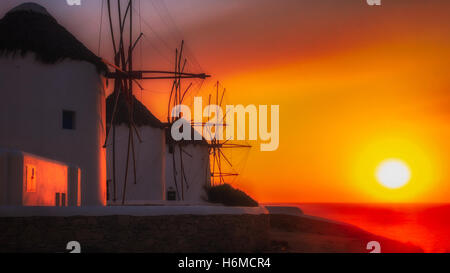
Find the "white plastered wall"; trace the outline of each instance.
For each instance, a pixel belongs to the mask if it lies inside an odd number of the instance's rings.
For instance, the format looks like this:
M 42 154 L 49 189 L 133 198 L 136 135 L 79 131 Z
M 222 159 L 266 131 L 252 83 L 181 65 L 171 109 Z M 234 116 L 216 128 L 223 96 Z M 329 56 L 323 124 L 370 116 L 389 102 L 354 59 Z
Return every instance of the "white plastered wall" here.
M 181 185 L 181 172 L 180 145 L 175 145 L 174 154 L 169 152 L 169 148 L 166 146 L 166 189 L 172 188 L 176 189 L 174 174 L 173 162 L 175 161 L 176 171 L 176 179 L 179 197 L 181 199 L 184 194 L 184 201 L 193 204 L 199 204 L 204 202 L 206 198 L 205 186 L 209 186 L 211 177 L 208 146 L 201 144 L 187 144 L 182 146 L 183 151 L 182 156 L 183 167 L 186 177 L 187 183 L 183 183 L 183 188 Z
M 141 143 L 134 130 L 132 135 L 135 147 L 136 169 L 136 184 L 135 184 L 132 155 L 131 150 L 128 164 L 128 171 L 125 195 L 125 204 L 140 202 L 147 203 L 153 201 L 162 201 L 165 197 L 165 175 L 164 171 L 165 167 L 165 152 L 164 154 L 165 141 L 164 130 L 159 128 L 155 128 L 148 126 L 137 127 L 142 142 Z M 125 183 L 125 174 L 128 146 L 129 128 L 125 125 L 119 125 L 115 127 L 115 138 L 112 128 L 108 137 L 107 152 L 108 178 L 109 184 L 108 188 L 109 194 L 108 204 L 122 204 L 123 196 L 123 190 Z M 115 139 L 116 196 L 114 201 L 113 168 L 113 139 Z
M 81 170 L 81 205 L 106 205 L 106 152 L 103 146 L 105 135 L 105 97 L 102 78 L 97 72 L 95 66 L 87 62 L 67 60 L 54 64 L 43 64 L 35 60 L 34 54 L 27 54 L 26 57 L 0 57 L 0 90 L 2 99 L 0 101 L 0 146 L 25 151 L 29 153 L 79 166 Z M 75 130 L 62 130 L 62 114 L 63 110 L 76 111 L 76 117 Z

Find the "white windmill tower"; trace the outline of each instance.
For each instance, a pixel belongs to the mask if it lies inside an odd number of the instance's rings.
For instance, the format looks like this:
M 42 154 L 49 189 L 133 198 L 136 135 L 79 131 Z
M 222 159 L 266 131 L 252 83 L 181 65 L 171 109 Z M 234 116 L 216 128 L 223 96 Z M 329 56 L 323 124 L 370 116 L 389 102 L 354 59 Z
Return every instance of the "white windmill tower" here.
M 186 63 L 186 59 L 183 60 L 183 49 L 184 43 L 182 43 L 180 49 L 176 51 L 176 61 L 175 70 L 180 76 L 174 79 L 172 88 L 168 104 L 166 139 L 166 188 L 168 201 L 180 201 L 191 204 L 202 203 L 206 198 L 205 188 L 209 186 L 211 179 L 208 142 L 196 131 L 190 121 L 186 120 L 181 117 L 174 117 L 173 109 L 176 112 L 178 106 L 183 104 L 187 94 L 192 87 L 192 83 L 183 86 L 182 76 Z M 191 136 L 190 140 L 175 140 L 172 134 L 172 126 L 177 122 L 181 122 L 182 125 L 178 129 L 180 133 L 184 131 L 190 132 Z
M 114 93 L 107 98 L 107 116 L 108 130 L 111 132 L 106 145 L 107 151 L 107 183 L 108 191 L 107 200 L 110 205 L 121 204 L 125 193 L 125 199 L 127 204 L 142 204 L 164 200 L 165 192 L 165 170 L 164 166 L 165 160 L 165 134 L 164 125 L 138 100 L 132 95 L 133 105 L 133 125 L 136 129 L 137 133 L 130 132 L 129 111 L 126 100 L 123 95 L 119 95 L 117 101 Z M 111 123 L 112 112 L 114 108 L 116 113 L 112 126 Z M 129 156 L 129 150 L 132 143 L 134 147 L 132 157 Z M 133 170 L 133 172 L 126 173 L 126 169 L 122 167 L 127 164 L 129 165 L 129 170 Z M 115 175 L 117 182 L 113 184 L 113 175 Z M 125 185 L 124 179 L 128 180 Z
M 235 141 L 231 139 L 221 139 L 224 137 L 218 132 L 232 124 L 227 124 L 227 118 L 229 113 L 223 110 L 223 105 L 226 91 L 225 87 L 220 90 L 220 83 L 216 82 L 213 94 L 210 94 L 208 104 L 211 105 L 211 102 L 224 113 L 223 118 L 218 120 L 213 124 L 209 124 L 209 136 L 208 134 L 209 141 L 208 145 L 211 158 L 210 157 L 211 186 L 221 185 L 235 180 L 237 176 L 239 176 L 244 164 L 248 157 L 251 147 L 252 146 L 243 141 Z M 214 128 L 214 132 L 212 132 L 212 128 Z M 235 158 L 233 161 L 233 154 Z
M 30 2 L 18 6 L 7 13 L 0 21 L 0 146 L 15 149 L 65 163 L 77 165 L 81 171 L 81 205 L 104 205 L 106 201 L 106 189 L 105 185 L 106 175 L 105 151 L 102 147 L 105 137 L 105 101 L 103 76 L 107 70 L 103 62 L 54 19 L 42 6 Z M 51 177 L 51 173 L 42 174 Z

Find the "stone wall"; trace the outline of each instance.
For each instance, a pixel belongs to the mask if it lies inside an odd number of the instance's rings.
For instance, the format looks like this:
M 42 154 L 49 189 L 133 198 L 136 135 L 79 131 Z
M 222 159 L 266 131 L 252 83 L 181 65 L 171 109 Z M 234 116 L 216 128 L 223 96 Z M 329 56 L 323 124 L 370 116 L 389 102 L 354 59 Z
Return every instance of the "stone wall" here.
M 265 250 L 268 243 L 269 221 L 268 215 L 174 215 L 170 216 L 85 216 L 63 217 L 10 217 L 0 218 L 0 252 L 66 252 L 66 246 L 69 241 L 78 241 L 81 245 L 81 252 L 222 252 L 257 252 Z

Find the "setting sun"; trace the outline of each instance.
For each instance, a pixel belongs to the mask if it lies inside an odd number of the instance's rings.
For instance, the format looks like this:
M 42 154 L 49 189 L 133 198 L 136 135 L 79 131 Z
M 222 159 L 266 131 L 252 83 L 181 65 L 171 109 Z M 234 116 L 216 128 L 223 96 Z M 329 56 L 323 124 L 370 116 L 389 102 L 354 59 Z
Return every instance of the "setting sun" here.
M 388 188 L 394 189 L 399 188 L 403 186 L 408 183 L 411 177 L 411 173 L 409 167 L 403 161 L 396 159 L 389 159 L 380 163 L 376 170 L 376 177 L 378 181 L 384 186 Z

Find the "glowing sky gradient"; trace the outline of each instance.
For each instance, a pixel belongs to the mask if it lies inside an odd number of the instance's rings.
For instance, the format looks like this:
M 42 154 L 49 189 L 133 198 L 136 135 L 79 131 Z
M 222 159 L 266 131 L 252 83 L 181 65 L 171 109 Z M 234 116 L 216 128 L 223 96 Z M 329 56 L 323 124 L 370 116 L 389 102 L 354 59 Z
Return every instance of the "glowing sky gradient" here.
M 167 0 L 166 4 L 180 33 L 156 15 L 152 2 L 143 0 L 141 4 L 141 12 L 156 33 L 151 32 L 144 22 L 143 29 L 146 34 L 142 57 L 144 66 L 170 68 L 171 49 L 183 37 L 203 69 L 215 77 L 204 85 L 211 86 L 217 79 L 228 89 L 228 102 L 235 104 L 280 104 L 280 146 L 277 152 L 260 152 L 257 148 L 252 151 L 243 174 L 235 184 L 263 202 L 450 202 L 450 180 L 448 168 L 450 149 L 450 38 L 449 1 L 427 0 L 382 0 L 382 7 L 370 7 L 362 0 L 311 0 L 307 1 L 293 0 Z M 35 1 L 45 6 L 58 21 L 72 32 L 94 52 L 98 54 L 99 21 L 101 1 L 83 1 L 82 7 L 68 7 L 63 0 L 51 1 Z M 410 166 L 412 178 L 408 185 L 396 191 L 380 188 L 373 174 L 378 163 L 388 158 L 400 158 Z M 147 91 L 137 94 L 155 115 L 163 119 L 170 83 L 146 83 Z M 104 23 L 100 55 L 110 59 L 110 40 Z M 7 0 L 0 3 L 0 15 L 22 2 Z

